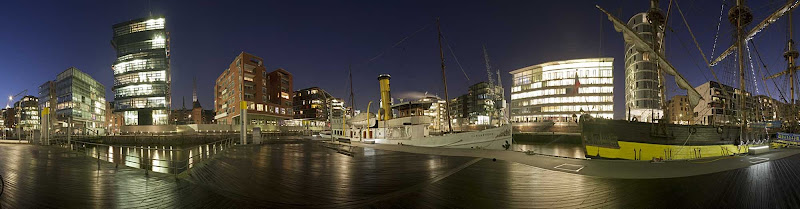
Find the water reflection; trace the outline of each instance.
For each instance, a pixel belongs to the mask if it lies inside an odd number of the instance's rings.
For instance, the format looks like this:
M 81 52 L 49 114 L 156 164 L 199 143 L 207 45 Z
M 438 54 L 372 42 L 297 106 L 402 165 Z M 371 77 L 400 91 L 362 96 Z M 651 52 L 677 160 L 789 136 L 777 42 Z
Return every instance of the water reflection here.
M 107 162 L 120 164 L 126 166 L 150 170 L 157 172 L 174 174 L 183 172 L 192 167 L 197 163 L 209 158 L 212 155 L 217 153 L 227 147 L 220 144 L 200 145 L 188 147 L 174 146 L 159 146 L 112 146 L 88 144 L 77 144 L 71 146 L 75 149 L 87 155 Z
M 585 158 L 585 153 L 584 149 L 581 144 L 571 143 L 550 142 L 544 141 L 545 142 L 529 141 L 524 141 L 520 142 L 516 142 L 513 146 L 513 150 L 518 151 L 533 151 L 534 153 L 541 154 L 575 158 Z

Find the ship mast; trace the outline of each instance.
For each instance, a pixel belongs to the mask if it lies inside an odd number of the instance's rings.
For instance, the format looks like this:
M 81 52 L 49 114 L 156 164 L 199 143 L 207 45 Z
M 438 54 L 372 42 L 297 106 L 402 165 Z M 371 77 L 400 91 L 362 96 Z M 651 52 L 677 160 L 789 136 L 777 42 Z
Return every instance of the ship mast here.
M 436 21 L 437 25 L 438 37 L 439 49 L 440 53 L 441 67 L 442 77 L 444 88 L 445 104 L 448 111 L 446 111 L 446 115 L 448 123 L 448 132 L 452 131 L 452 127 L 450 113 L 449 108 L 450 110 L 448 92 L 447 87 L 447 83 L 445 69 L 444 59 L 442 47 L 442 37 L 440 23 L 438 16 Z
M 789 120 L 790 124 L 789 128 L 789 132 L 794 132 L 796 124 L 796 117 L 797 113 L 795 109 L 795 76 L 794 76 L 796 68 L 795 64 L 795 60 L 798 56 L 798 52 L 795 48 L 793 40 L 791 10 L 788 13 L 788 31 L 789 35 L 788 46 L 787 50 L 784 55 L 788 62 L 788 66 L 787 70 L 789 75 L 791 100 L 790 103 L 790 110 L 792 114 Z
M 787 131 L 792 132 L 796 131 L 797 120 L 797 113 L 795 107 L 796 104 L 795 99 L 795 71 L 799 69 L 796 65 L 795 61 L 800 53 L 795 49 L 796 47 L 793 41 L 792 23 L 791 10 L 788 10 L 788 37 L 787 50 L 784 54 L 784 58 L 786 59 L 788 64 L 786 70 L 770 76 L 765 78 L 765 80 L 768 79 L 776 78 L 784 74 L 788 74 L 789 78 L 790 88 L 790 95 L 791 100 L 789 102 L 791 115 L 788 119 L 790 125 Z M 791 0 L 788 1 L 791 3 Z
M 740 139 L 743 139 L 745 133 L 747 128 L 746 101 L 744 70 L 744 61 L 743 44 L 745 33 L 744 27 L 752 21 L 753 17 L 749 8 L 744 5 L 744 0 L 736 0 L 736 5 L 730 9 L 728 18 L 731 23 L 736 26 L 735 45 L 737 52 L 737 61 L 739 73 L 739 86 L 740 90 L 739 99 L 739 110 L 741 122 L 741 130 Z
M 654 35 L 652 37 L 651 42 L 652 50 L 661 53 L 664 33 L 663 34 L 665 18 L 663 13 L 658 7 L 659 0 L 650 0 L 650 8 L 647 13 L 647 19 L 652 26 L 654 31 Z M 659 100 L 662 111 L 662 115 L 660 117 L 661 120 L 664 120 L 668 114 L 666 106 L 666 94 L 664 78 L 663 73 L 660 66 L 660 63 L 656 63 L 658 78 L 659 90 L 660 98 Z

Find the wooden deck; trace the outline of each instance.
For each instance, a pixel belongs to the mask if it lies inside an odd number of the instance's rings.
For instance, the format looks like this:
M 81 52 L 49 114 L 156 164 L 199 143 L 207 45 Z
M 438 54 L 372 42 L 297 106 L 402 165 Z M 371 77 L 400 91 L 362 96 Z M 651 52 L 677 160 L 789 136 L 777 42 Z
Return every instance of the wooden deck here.
M 655 179 L 613 179 L 587 176 L 539 168 L 518 163 L 480 158 L 416 154 L 359 147 L 354 148 L 352 156 L 345 155 L 311 142 L 244 146 L 233 148 L 191 171 L 191 175 L 177 178 L 173 175 L 150 172 L 147 176 L 143 170 L 101 162 L 99 171 L 97 160 L 55 147 L 11 144 L 0 144 L 0 174 L 6 182 L 5 192 L 0 198 L 0 208 L 240 208 L 261 207 L 290 208 L 361 208 L 365 207 L 440 208 L 592 208 L 603 207 L 626 208 L 800 208 L 800 154 L 739 169 L 690 177 Z

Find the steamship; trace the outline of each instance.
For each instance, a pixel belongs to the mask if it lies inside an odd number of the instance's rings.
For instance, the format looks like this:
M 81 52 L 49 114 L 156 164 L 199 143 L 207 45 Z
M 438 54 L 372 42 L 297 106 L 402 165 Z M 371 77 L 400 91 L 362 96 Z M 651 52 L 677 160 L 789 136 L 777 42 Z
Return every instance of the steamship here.
M 389 81 L 390 77 L 387 73 L 379 76 L 379 80 L 381 88 L 381 108 L 378 115 L 371 113 L 361 113 L 350 118 L 333 119 L 331 137 L 353 141 L 382 144 L 405 145 L 424 147 L 453 148 L 482 149 L 507 150 L 512 145 L 511 124 L 504 124 L 483 130 L 457 133 L 456 132 L 435 134 L 433 130 L 434 118 L 422 113 L 429 108 L 437 101 L 422 101 L 404 102 L 397 104 L 390 104 Z M 394 117 L 393 112 L 398 112 L 397 117 Z
M 389 81 L 391 77 L 387 74 L 380 74 L 378 78 L 380 88 L 381 106 L 377 115 L 369 112 L 369 104 L 366 113 L 351 116 L 349 120 L 344 116 L 340 119 L 331 119 L 331 137 L 353 141 L 368 143 L 406 145 L 425 147 L 483 149 L 508 150 L 512 144 L 512 127 L 506 118 L 496 119 L 497 125 L 482 130 L 466 132 L 452 132 L 452 126 L 449 113 L 445 111 L 445 120 L 448 125 L 446 131 L 436 134 L 432 134 L 433 122 L 433 117 L 424 114 L 436 101 L 421 101 L 392 104 Z M 449 102 L 445 72 L 445 65 L 441 42 L 442 36 L 437 17 L 437 24 L 442 76 L 445 99 L 445 107 L 449 107 Z M 490 67 L 488 63 L 488 55 L 484 55 L 489 76 L 490 89 L 493 89 Z M 498 99 L 499 95 L 490 90 L 487 97 Z M 500 109 L 496 104 L 492 114 L 499 115 Z M 393 117 L 395 109 L 398 113 L 397 117 Z

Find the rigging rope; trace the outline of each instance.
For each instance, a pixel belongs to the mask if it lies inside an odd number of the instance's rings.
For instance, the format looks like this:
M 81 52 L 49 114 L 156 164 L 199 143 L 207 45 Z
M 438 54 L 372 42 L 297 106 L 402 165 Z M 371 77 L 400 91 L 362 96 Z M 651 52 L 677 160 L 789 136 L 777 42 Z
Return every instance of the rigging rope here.
M 753 39 L 749 40 L 754 47 L 753 48 L 756 53 L 756 54 L 759 59 L 759 60 L 763 66 L 763 68 L 766 72 L 767 75 L 769 75 L 772 73 L 769 70 L 769 69 L 766 64 L 763 60 L 761 56 Z M 776 79 L 771 79 L 775 87 L 778 91 L 781 97 L 785 102 L 786 100 L 784 93 L 783 93 L 775 80 Z M 765 88 L 767 88 L 766 86 L 765 84 Z
M 677 1 L 676 0 L 675 5 L 679 12 L 684 22 L 686 27 L 694 42 L 697 48 L 704 60 L 706 64 L 706 65 L 711 72 L 714 78 L 718 83 L 720 81 L 719 80 L 716 73 L 712 67 L 711 66 L 709 61 L 705 56 L 691 29 L 689 25 L 687 20 L 686 20 L 684 15 L 681 10 Z
M 745 45 L 747 52 L 748 59 L 750 66 L 753 81 L 753 85 L 755 89 L 756 95 L 760 95 L 760 93 L 759 89 L 757 85 L 755 74 L 755 70 L 753 66 L 753 62 L 751 56 L 750 47 L 749 49 L 749 44 L 745 44 Z
M 724 9 L 724 2 L 723 2 L 721 7 L 720 14 L 718 21 L 717 30 L 715 34 L 714 41 L 711 54 L 709 57 L 709 59 L 713 59 L 713 55 L 714 55 L 717 42 L 719 35 L 720 27 Z
M 399 41 L 390 47 L 387 48 L 383 50 L 378 54 L 372 58 L 365 62 L 360 64 L 361 65 L 365 65 L 370 63 L 376 59 L 380 57 L 384 54 L 389 50 L 396 47 L 408 39 L 412 37 L 421 31 L 432 25 L 433 25 L 433 23 L 429 23 L 411 34 L 403 38 Z
M 442 33 L 442 37 L 444 40 L 447 46 L 455 60 L 465 77 L 466 77 L 467 81 L 470 81 L 470 79 L 460 63 L 455 53 L 451 47 L 449 42 L 447 38 L 445 37 L 444 33 Z

